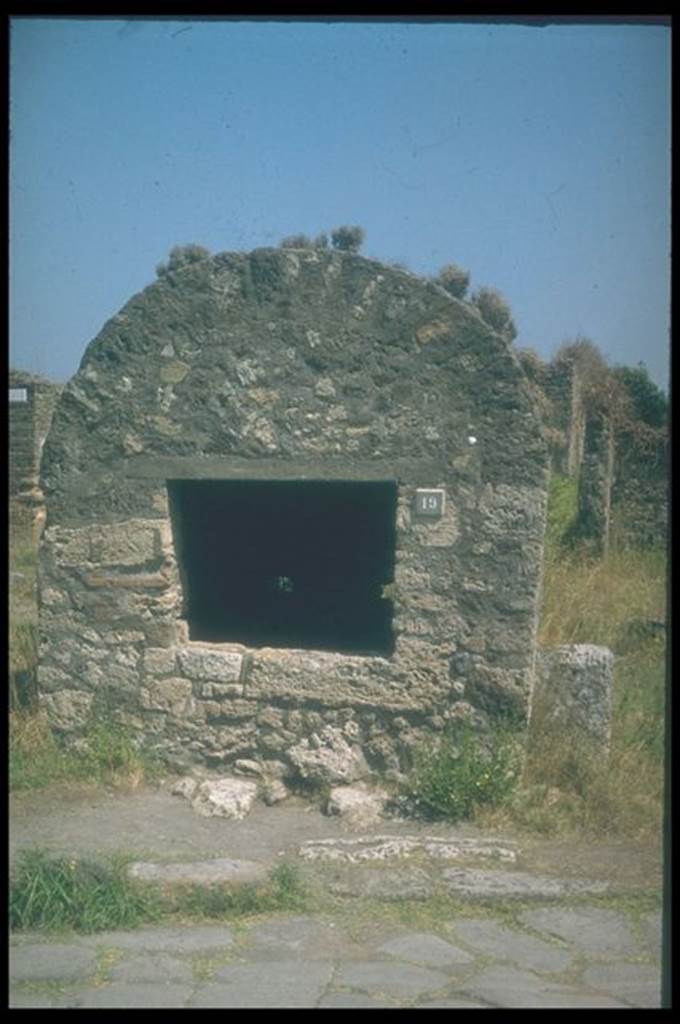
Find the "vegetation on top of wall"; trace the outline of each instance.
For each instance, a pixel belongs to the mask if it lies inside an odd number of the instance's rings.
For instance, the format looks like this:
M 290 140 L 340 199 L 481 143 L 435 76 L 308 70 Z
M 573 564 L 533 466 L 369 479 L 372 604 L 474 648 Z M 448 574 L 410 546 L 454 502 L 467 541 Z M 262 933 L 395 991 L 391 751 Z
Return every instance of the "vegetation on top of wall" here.
M 173 247 L 170 252 L 167 262 L 162 262 L 157 265 L 156 270 L 158 277 L 162 277 L 183 267 L 201 261 L 210 257 L 212 253 L 206 248 L 197 244 L 187 244 Z
M 666 433 L 668 403 L 665 395 L 651 380 L 643 363 L 636 368 L 626 367 L 611 367 L 597 345 L 588 338 L 580 337 L 563 344 L 554 357 L 555 364 L 566 363 L 576 368 L 581 385 L 583 406 L 588 414 L 605 416 L 611 423 L 615 433 L 626 434 L 628 444 L 632 443 L 642 451 L 655 449 Z
M 343 251 L 355 253 L 359 251 L 365 239 L 365 230 L 360 226 L 356 225 L 352 226 L 348 225 L 344 225 L 333 229 L 331 233 L 331 241 L 334 248 Z
M 511 343 L 517 337 L 517 330 L 512 317 L 510 306 L 500 292 L 495 289 L 487 287 L 480 287 L 471 297 L 472 304 L 476 306 L 483 320 L 495 331 Z
M 279 244 L 281 248 L 290 249 L 302 248 L 305 249 L 327 249 L 329 244 L 326 232 L 322 232 L 314 238 L 301 233 L 287 236 L 282 239 Z
M 640 362 L 636 367 L 620 366 L 612 370 L 613 375 L 623 385 L 629 396 L 633 414 L 639 421 L 654 429 L 662 429 L 667 426 L 668 414 L 668 399 L 664 392 L 652 381 L 644 364 Z
M 470 280 L 470 273 L 454 263 L 450 263 L 441 268 L 433 280 L 456 298 L 463 299 L 467 291 Z
M 360 226 L 343 225 L 333 229 L 331 233 L 331 246 L 338 250 L 353 253 L 358 253 L 365 239 L 365 230 Z M 329 239 L 326 232 L 321 232 L 317 236 L 312 237 L 303 233 L 297 233 L 286 236 L 279 243 L 280 248 L 289 249 L 327 249 L 329 245 Z

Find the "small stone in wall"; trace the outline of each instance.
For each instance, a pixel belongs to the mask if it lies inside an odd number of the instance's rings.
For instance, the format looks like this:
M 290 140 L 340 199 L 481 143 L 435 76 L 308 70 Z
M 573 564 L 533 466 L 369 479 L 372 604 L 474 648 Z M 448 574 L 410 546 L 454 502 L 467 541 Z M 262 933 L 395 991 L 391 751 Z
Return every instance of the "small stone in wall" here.
M 206 648 L 194 647 L 189 647 L 178 650 L 179 662 L 183 675 L 192 680 L 210 680 L 220 682 L 238 682 L 240 675 L 242 663 L 242 655 L 234 651 L 217 651 Z
M 40 698 L 40 706 L 47 711 L 51 722 L 57 729 L 66 732 L 81 728 L 86 724 L 89 717 L 93 697 L 91 693 L 69 690 L 63 691 L 51 694 L 43 694 Z
M 257 783 L 242 778 L 225 777 L 212 780 L 206 780 L 200 784 L 192 801 L 192 805 L 195 812 L 204 817 L 218 816 L 238 820 L 245 818 L 250 811 L 257 795 Z
M 250 776 L 258 778 L 263 777 L 263 769 L 261 764 L 257 761 L 249 759 L 236 759 L 234 766 L 234 770 L 240 775 Z
M 354 782 L 368 774 L 369 769 L 359 745 L 350 745 L 340 729 L 328 725 L 319 735 L 315 734 L 289 749 L 288 757 L 303 778 L 333 784 Z

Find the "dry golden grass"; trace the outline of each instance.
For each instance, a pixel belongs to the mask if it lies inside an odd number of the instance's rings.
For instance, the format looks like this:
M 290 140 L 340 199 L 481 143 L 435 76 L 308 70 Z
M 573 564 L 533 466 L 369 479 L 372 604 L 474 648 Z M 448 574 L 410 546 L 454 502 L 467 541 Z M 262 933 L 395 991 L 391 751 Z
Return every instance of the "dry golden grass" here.
M 618 647 L 628 623 L 644 619 L 664 621 L 666 612 L 666 557 L 664 551 L 658 549 L 634 550 L 613 550 L 603 559 L 584 558 L 575 552 L 547 560 L 544 578 L 539 637 L 539 642 L 545 646 L 576 643 L 590 643 Z
M 590 747 L 585 738 L 555 726 L 541 707 L 533 708 L 522 788 L 496 820 L 551 834 L 577 831 L 593 834 L 650 837 L 661 833 L 664 777 L 664 721 L 666 686 L 666 647 L 663 627 L 648 627 L 648 623 L 665 623 L 667 578 L 666 555 L 663 550 L 614 550 L 600 560 L 572 551 L 561 555 L 554 549 L 548 551 L 544 580 L 539 639 L 543 646 L 579 643 L 591 643 L 610 647 L 615 652 L 612 736 L 609 757 Z

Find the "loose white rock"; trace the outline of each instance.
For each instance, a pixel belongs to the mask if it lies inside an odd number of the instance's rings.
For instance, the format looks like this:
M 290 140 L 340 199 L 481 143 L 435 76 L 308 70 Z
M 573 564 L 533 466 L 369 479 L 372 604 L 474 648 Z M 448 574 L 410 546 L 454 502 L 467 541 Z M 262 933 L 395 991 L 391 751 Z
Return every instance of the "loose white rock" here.
M 382 812 L 388 796 L 384 790 L 377 788 L 372 789 L 366 786 L 359 785 L 355 786 L 342 786 L 331 789 L 325 812 L 330 815 L 339 815 L 351 828 L 361 828 L 368 827 L 377 823 L 381 820 Z
M 258 786 L 256 782 L 241 778 L 225 777 L 213 780 L 207 780 L 201 783 L 192 801 L 192 805 L 195 812 L 204 817 L 218 816 L 238 820 L 245 818 L 249 813 L 256 798 Z

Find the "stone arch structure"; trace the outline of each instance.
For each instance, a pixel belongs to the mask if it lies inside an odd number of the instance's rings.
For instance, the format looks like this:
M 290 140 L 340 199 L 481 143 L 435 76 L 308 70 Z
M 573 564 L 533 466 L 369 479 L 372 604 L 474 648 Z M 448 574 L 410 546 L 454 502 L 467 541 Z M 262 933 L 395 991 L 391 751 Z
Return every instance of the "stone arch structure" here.
M 213 765 L 256 757 L 281 776 L 294 771 L 302 750 L 352 751 L 356 761 L 382 771 L 402 767 L 412 747 L 453 719 L 526 715 L 532 690 L 548 457 L 525 378 L 513 352 L 468 305 L 413 275 L 352 254 L 331 251 L 264 249 L 247 254 L 223 253 L 166 274 L 130 301 L 88 347 L 79 370 L 60 396 L 43 456 L 42 483 L 49 513 L 40 555 L 41 699 L 56 729 L 73 735 L 108 708 L 176 762 L 194 759 Z

